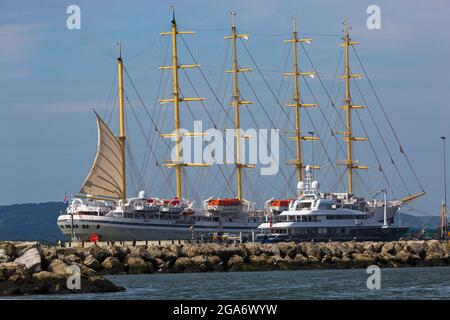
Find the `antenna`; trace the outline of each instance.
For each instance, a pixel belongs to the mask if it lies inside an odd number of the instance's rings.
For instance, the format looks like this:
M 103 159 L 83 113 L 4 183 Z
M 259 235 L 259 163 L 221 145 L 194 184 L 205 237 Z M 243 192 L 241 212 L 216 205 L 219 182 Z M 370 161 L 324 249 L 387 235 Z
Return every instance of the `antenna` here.
M 171 5 L 172 13 L 172 19 L 171 23 L 174 24 L 176 24 L 175 13 L 175 4 L 173 4 Z

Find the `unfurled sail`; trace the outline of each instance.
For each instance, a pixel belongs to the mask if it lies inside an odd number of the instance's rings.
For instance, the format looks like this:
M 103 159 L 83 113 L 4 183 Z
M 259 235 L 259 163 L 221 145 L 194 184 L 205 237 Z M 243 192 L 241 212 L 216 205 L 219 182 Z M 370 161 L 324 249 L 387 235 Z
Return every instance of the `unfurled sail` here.
M 98 128 L 98 141 L 96 157 L 90 170 L 80 191 L 82 193 L 89 194 L 95 196 L 101 196 L 114 198 L 118 199 L 122 198 L 122 170 L 121 147 L 118 139 L 96 112 Z

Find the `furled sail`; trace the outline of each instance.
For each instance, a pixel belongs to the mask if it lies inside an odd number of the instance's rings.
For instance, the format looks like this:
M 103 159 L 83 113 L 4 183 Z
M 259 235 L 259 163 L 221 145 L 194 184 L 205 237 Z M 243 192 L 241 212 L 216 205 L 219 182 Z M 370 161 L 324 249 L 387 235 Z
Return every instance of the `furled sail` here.
M 121 147 L 118 139 L 96 112 L 98 129 L 98 141 L 96 157 L 90 170 L 80 191 L 82 193 L 98 196 L 109 197 L 117 199 L 122 198 L 122 174 L 121 170 L 122 166 L 121 151 Z

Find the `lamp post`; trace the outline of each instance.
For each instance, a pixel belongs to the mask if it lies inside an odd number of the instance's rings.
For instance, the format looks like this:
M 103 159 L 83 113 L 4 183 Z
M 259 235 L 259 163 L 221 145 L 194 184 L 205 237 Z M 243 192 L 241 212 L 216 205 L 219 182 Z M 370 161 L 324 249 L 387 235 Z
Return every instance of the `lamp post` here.
M 447 187 L 446 166 L 446 144 L 445 146 L 446 137 L 442 136 L 443 137 L 439 137 L 442 139 L 443 147 L 443 168 L 444 172 L 443 176 L 444 180 L 444 200 L 442 204 L 441 228 L 441 238 L 446 238 L 446 215 L 447 195 Z
M 312 149 L 312 174 L 314 180 L 314 145 L 315 144 L 311 143 Z M 311 141 L 313 141 L 313 139 L 315 132 L 313 131 L 308 131 L 308 132 L 311 136 Z

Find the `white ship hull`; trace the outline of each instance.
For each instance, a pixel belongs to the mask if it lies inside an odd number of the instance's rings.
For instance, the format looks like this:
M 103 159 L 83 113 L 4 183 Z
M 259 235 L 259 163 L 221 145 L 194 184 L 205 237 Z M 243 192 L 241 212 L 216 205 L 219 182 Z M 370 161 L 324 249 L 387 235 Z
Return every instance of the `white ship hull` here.
M 258 227 L 262 221 L 258 219 L 247 219 L 246 221 L 226 222 L 219 223 L 215 222 L 184 220 L 143 219 L 114 217 L 91 215 L 74 215 L 72 220 L 72 215 L 60 215 L 58 219 L 58 225 L 62 233 L 70 239 L 73 236 L 81 241 L 88 241 L 92 234 L 99 235 L 102 241 L 156 240 L 175 240 L 206 239 L 212 233 L 231 233 L 239 235 L 248 239 L 252 239 L 252 232 L 256 233 Z

